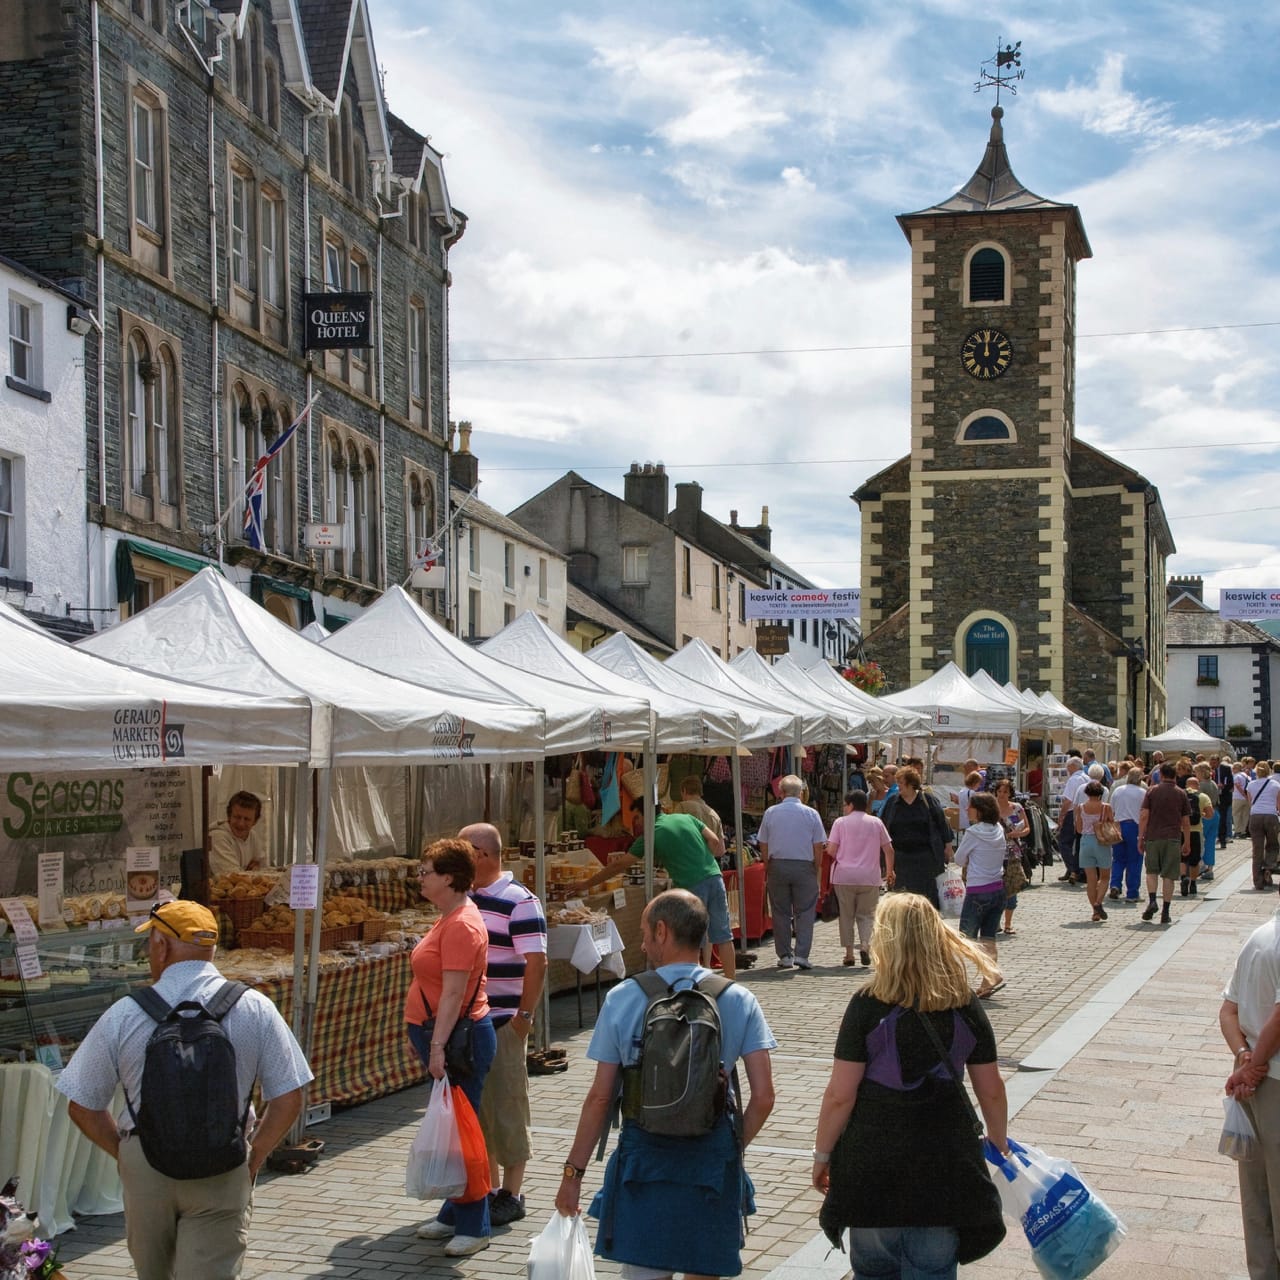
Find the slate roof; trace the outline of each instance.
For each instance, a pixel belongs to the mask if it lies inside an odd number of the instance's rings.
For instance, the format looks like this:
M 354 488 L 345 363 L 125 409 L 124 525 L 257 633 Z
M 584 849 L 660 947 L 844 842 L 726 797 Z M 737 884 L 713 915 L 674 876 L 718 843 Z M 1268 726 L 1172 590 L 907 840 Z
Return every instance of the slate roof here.
M 451 505 L 455 511 L 466 500 L 461 518 L 468 519 L 562 560 L 567 559 L 562 552 L 540 539 L 508 516 L 482 502 L 475 496 L 468 498 L 467 491 L 451 486 Z
M 1166 647 L 1248 647 L 1264 644 L 1280 651 L 1280 641 L 1251 622 L 1222 618 L 1218 612 L 1208 610 L 1170 608 L 1166 614 Z
M 610 631 L 622 633 L 643 647 L 666 654 L 674 652 L 671 647 L 638 624 L 625 617 L 600 599 L 570 581 L 567 590 L 567 613 L 570 619 L 579 618 L 606 628 Z
M 356 0 L 301 0 L 298 8 L 312 81 L 315 87 L 331 101 L 336 101 L 344 70 L 344 58 Z
M 392 172 L 398 176 L 417 180 L 421 172 L 426 139 L 409 125 L 389 110 L 386 116 L 391 148 Z

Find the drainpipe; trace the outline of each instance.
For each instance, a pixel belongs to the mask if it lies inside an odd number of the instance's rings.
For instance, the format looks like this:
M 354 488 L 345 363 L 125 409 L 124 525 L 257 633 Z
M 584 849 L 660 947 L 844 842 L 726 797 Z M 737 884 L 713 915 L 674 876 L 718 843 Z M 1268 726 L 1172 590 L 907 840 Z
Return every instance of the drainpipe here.
M 208 80 L 207 110 L 208 218 L 209 219 L 211 334 L 210 416 L 212 443 L 214 508 L 218 518 L 215 530 L 215 553 L 218 564 L 223 562 L 224 536 L 220 436 L 220 380 L 218 294 L 217 172 L 215 149 L 215 78 L 211 70 Z
M 101 70 L 99 15 L 101 0 L 94 0 L 91 8 L 93 80 L 95 190 L 95 234 L 97 333 L 96 379 L 97 417 L 96 429 L 98 454 L 97 479 L 97 500 L 105 508 L 107 501 L 105 381 L 106 342 L 105 337 L 105 259 L 104 255 L 105 221 Z M 102 582 L 105 588 L 110 579 L 110 566 L 105 537 L 99 540 L 103 563 Z M 107 589 L 103 600 L 110 600 L 111 593 Z M 96 576 L 89 565 L 90 581 Z

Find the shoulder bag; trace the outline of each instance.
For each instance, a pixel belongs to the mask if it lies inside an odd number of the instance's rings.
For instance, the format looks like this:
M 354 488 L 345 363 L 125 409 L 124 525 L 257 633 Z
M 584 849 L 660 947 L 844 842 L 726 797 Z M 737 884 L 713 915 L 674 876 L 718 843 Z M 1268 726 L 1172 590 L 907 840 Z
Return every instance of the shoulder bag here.
M 983 1212 L 957 1227 L 958 1240 L 957 1261 L 965 1266 L 992 1252 L 1005 1239 L 1006 1229 L 999 1195 L 989 1176 L 985 1181 Z M 944 1049 L 936 1031 L 927 1017 L 918 1010 L 913 1010 L 939 1058 L 953 1080 L 972 1122 L 974 1133 L 981 1148 L 984 1136 L 984 1126 L 949 1055 Z
M 461 1013 L 445 1045 L 445 1065 L 450 1080 L 456 1083 L 470 1078 L 474 1073 L 473 1024 L 470 1013 L 478 994 L 479 986 L 483 978 L 483 974 L 477 980 L 465 1009 Z M 428 1016 L 422 1028 L 429 1041 L 433 1033 L 436 1019 L 423 992 L 423 1002 Z
M 1095 826 L 1094 835 L 1097 842 L 1101 845 L 1110 847 L 1122 843 L 1123 837 L 1118 824 L 1115 820 L 1113 811 L 1109 805 L 1104 804 L 1102 816 Z

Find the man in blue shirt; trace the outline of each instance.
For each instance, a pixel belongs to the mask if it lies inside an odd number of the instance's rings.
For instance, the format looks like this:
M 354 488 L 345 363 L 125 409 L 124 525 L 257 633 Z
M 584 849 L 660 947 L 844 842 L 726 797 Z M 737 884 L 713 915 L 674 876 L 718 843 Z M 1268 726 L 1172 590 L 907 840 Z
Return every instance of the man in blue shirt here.
M 708 1135 L 687 1138 L 653 1137 L 627 1119 L 605 1173 L 604 1186 L 590 1210 L 601 1222 L 595 1253 L 621 1263 L 622 1280 L 658 1280 L 678 1272 L 700 1276 L 739 1275 L 742 1217 L 755 1209 L 730 1116 L 726 1113 Z M 563 1215 L 580 1212 L 581 1185 L 591 1153 L 607 1125 L 621 1069 L 639 1062 L 647 997 L 638 983 L 625 980 L 608 993 L 587 1052 L 597 1063 L 596 1074 L 584 1103 L 555 1204 Z M 741 1116 L 741 1146 L 749 1144 L 766 1121 L 774 1102 L 770 1052 L 778 1045 L 752 992 L 732 983 L 716 1002 L 721 1022 L 721 1065 L 728 1074 L 741 1058 L 750 1094 Z M 688 890 L 670 890 L 652 899 L 641 918 L 642 946 L 650 966 L 671 988 L 693 986 L 711 974 L 697 962 L 708 919 L 705 905 Z M 742 1176 L 731 1180 L 725 1177 L 726 1161 L 735 1161 Z
M 826 831 L 817 812 L 802 803 L 803 781 L 796 775 L 786 775 L 778 783 L 783 800 L 766 811 L 756 838 L 764 862 L 773 926 L 774 943 L 779 969 L 812 969 L 810 955 L 822 860 L 826 842 Z

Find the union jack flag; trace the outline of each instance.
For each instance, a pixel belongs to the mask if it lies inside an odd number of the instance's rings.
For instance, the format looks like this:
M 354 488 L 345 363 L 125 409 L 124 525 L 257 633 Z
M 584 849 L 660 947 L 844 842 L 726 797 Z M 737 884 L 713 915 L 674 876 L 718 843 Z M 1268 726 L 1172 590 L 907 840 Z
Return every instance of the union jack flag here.
M 429 570 L 442 562 L 442 548 L 431 541 L 427 541 L 422 548 L 412 560 L 411 568 Z
M 248 483 L 245 495 L 246 502 L 243 525 L 244 539 L 254 550 L 262 550 L 264 546 L 262 511 L 266 472 L 270 463 L 287 445 L 308 413 L 309 405 L 269 446 L 256 463 Z

